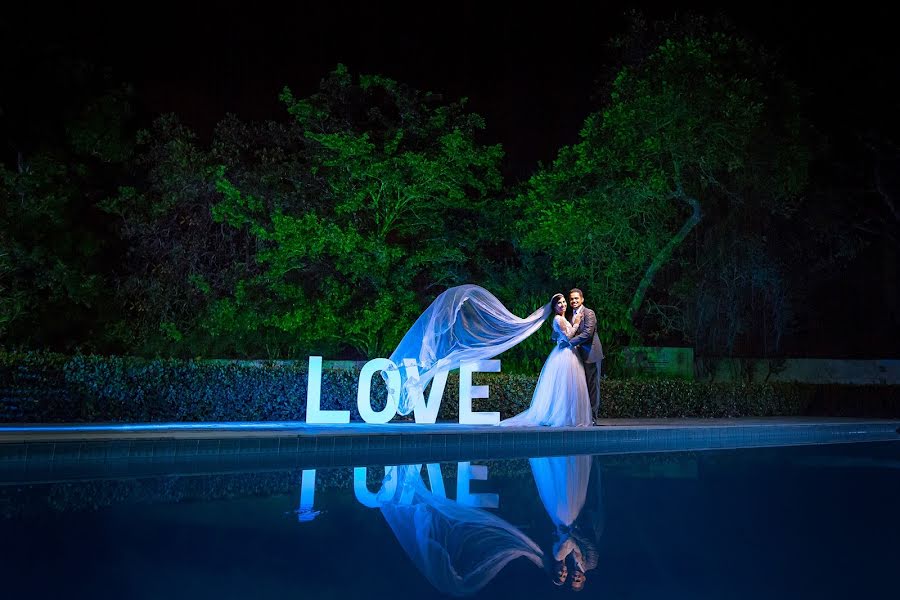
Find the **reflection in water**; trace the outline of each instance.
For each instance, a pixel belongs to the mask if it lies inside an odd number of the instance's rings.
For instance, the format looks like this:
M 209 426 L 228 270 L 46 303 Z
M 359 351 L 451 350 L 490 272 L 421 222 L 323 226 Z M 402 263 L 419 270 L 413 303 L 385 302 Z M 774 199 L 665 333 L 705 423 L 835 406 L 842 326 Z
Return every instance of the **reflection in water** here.
M 525 557 L 540 567 L 543 563 L 543 553 L 538 545 L 516 528 L 502 519 L 479 508 L 459 503 L 434 494 L 425 487 L 418 466 L 402 466 L 396 473 L 397 479 L 396 492 L 392 495 L 383 494 L 381 511 L 405 552 L 430 583 L 443 593 L 457 596 L 472 595 L 489 582 L 507 563 L 516 558 Z
M 313 509 L 314 499 L 315 483 L 316 473 L 315 469 L 307 469 L 302 471 L 301 476 L 301 482 L 300 503 L 296 512 L 299 522 L 306 522 L 311 521 L 322 512 Z
M 546 511 L 555 527 L 555 540 L 552 551 L 552 573 L 554 585 L 562 586 L 569 582 L 573 591 L 581 591 L 586 581 L 586 573 L 597 566 L 598 557 L 596 542 L 602 531 L 602 509 L 600 489 L 600 469 L 594 456 L 573 456 L 530 459 L 530 464 L 539 495 Z
M 590 455 L 531 459 L 530 464 L 539 495 L 556 533 L 556 540 L 549 552 L 545 552 L 539 545 L 519 529 L 501 518 L 482 509 L 486 506 L 497 507 L 497 501 L 472 502 L 470 495 L 448 500 L 442 490 L 428 490 L 421 476 L 421 465 L 408 465 L 388 470 L 382 487 L 377 497 L 382 513 L 407 555 L 431 584 L 446 595 L 463 596 L 474 594 L 488 583 L 512 560 L 524 557 L 540 568 L 547 568 L 554 583 L 560 586 L 569 584 L 574 592 L 583 589 L 587 572 L 597 566 L 596 540 L 602 530 L 599 467 Z M 442 482 L 439 467 L 436 472 L 429 470 L 429 480 L 434 488 L 436 482 Z M 471 467 L 465 462 L 460 469 Z
M 531 600 L 548 597 L 557 579 L 562 595 L 583 588 L 591 597 L 644 599 L 673 598 L 719 599 L 876 598 L 896 596 L 896 566 L 900 561 L 898 507 L 900 503 L 900 442 L 688 452 L 581 456 L 396 466 L 233 470 L 230 462 L 217 469 L 205 461 L 185 467 L 185 472 L 145 475 L 145 465 L 116 464 L 114 475 L 98 477 L 93 469 L 79 479 L 63 468 L 57 480 L 22 483 L 10 468 L 0 489 L 0 577 L 4 598 L 134 599 L 390 597 L 399 600 L 436 600 L 454 595 Z

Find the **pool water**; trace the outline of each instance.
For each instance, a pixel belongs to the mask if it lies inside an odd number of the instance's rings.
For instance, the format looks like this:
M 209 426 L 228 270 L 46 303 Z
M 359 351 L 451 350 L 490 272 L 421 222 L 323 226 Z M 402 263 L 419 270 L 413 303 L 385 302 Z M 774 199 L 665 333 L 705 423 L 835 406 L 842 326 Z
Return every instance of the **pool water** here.
M 455 596 L 530 599 L 579 590 L 599 598 L 883 598 L 897 594 L 896 566 L 900 563 L 900 441 L 692 452 L 566 456 L 376 467 L 192 472 L 158 476 L 0 484 L 0 579 L 4 598 L 366 598 L 419 599 Z M 562 563 L 566 565 L 566 579 L 559 584 Z

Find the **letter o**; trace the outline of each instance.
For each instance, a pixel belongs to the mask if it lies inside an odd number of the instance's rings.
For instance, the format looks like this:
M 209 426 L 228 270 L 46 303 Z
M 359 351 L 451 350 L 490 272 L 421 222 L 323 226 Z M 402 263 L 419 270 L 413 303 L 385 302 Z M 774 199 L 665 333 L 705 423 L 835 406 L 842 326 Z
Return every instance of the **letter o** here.
M 389 359 L 377 358 L 366 363 L 361 371 L 359 380 L 357 402 L 359 413 L 364 421 L 372 424 L 389 422 L 397 412 L 397 404 L 401 389 L 401 378 L 399 370 Z M 372 409 L 371 400 L 371 380 L 373 375 L 380 371 L 387 372 L 387 384 L 389 388 L 386 405 L 382 410 L 377 412 Z

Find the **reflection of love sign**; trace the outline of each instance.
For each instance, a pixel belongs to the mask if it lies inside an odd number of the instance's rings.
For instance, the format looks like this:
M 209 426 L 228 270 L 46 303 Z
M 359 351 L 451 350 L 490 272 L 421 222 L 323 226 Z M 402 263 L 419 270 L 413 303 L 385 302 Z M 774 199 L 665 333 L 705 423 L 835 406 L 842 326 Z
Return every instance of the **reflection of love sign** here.
M 401 377 L 397 365 L 385 358 L 376 358 L 364 364 L 359 377 L 357 403 L 358 410 L 363 420 L 368 423 L 388 423 L 397 412 L 397 403 L 401 389 Z M 478 361 L 465 361 L 460 364 L 459 413 L 459 424 L 497 425 L 500 419 L 499 412 L 475 412 L 472 408 L 473 398 L 483 399 L 488 397 L 488 386 L 472 386 L 472 377 L 474 372 L 500 372 L 500 360 L 482 360 Z M 322 356 L 309 356 L 306 422 L 320 424 L 339 424 L 350 423 L 350 410 L 322 410 L 321 401 Z M 448 371 L 439 371 L 433 379 L 427 401 L 422 394 L 417 398 L 412 398 L 416 423 L 435 423 L 448 377 Z M 386 373 L 386 382 L 388 389 L 386 404 L 383 409 L 376 411 L 372 408 L 371 395 L 371 378 L 381 372 Z M 418 378 L 418 370 L 414 360 L 406 359 L 403 365 L 407 378 Z
M 376 491 L 371 491 L 367 484 L 367 467 L 355 467 L 353 471 L 353 486 L 354 494 L 358 502 L 367 507 L 376 508 L 385 502 L 394 501 L 402 505 L 409 505 L 412 498 L 413 488 L 408 486 L 400 489 L 398 499 L 398 466 L 385 466 L 381 487 Z M 471 491 L 471 480 L 487 481 L 489 468 L 485 465 L 473 465 L 469 462 L 458 462 L 457 469 L 455 500 L 457 504 L 482 508 L 499 508 L 499 493 L 475 493 Z M 297 513 L 300 521 L 311 521 L 320 513 L 314 509 L 315 499 L 316 469 L 302 470 L 301 477 L 300 503 Z M 445 482 L 440 463 L 425 464 L 431 493 L 442 498 L 448 498 Z M 414 468 L 417 473 L 421 473 L 423 465 L 408 465 Z

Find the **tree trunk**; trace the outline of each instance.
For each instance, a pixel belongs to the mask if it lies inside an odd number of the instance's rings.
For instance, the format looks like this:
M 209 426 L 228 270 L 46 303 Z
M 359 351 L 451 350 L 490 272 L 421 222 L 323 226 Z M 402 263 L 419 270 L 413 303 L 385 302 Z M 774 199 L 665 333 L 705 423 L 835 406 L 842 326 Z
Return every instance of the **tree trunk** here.
M 648 267 L 634 294 L 628 310 L 628 320 L 630 323 L 643 302 L 646 293 L 659 269 L 669 261 L 674 250 L 687 236 L 694 227 L 700 222 L 702 215 L 699 201 L 679 191 L 675 197 L 692 207 L 692 213 L 680 229 L 659 252 Z

